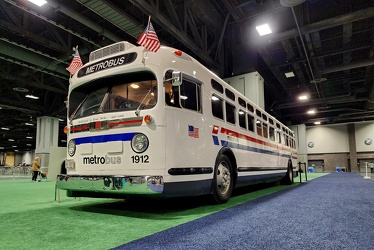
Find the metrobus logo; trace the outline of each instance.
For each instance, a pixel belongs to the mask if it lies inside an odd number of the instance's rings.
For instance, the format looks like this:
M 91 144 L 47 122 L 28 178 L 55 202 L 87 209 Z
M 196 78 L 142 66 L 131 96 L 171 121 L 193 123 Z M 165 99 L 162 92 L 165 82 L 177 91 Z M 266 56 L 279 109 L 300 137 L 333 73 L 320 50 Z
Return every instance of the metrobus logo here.
M 95 156 L 88 157 L 84 157 L 83 160 L 83 164 L 121 164 L 121 158 L 120 156 L 116 156 L 112 157 L 106 155 L 102 157 L 94 155 Z

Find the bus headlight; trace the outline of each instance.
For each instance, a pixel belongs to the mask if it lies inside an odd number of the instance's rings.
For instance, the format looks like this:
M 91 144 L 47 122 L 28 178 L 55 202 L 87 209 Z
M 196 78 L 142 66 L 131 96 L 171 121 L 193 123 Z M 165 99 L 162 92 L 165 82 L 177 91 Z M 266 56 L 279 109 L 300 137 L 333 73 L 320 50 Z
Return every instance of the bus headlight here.
M 141 133 L 139 133 L 134 135 L 131 141 L 131 146 L 134 152 L 138 153 L 142 153 L 147 149 L 149 144 L 149 140 L 148 140 L 147 136 Z
M 69 156 L 72 156 L 70 157 L 74 156 L 76 149 L 76 145 L 74 140 L 72 139 L 71 139 L 68 144 L 68 152 Z

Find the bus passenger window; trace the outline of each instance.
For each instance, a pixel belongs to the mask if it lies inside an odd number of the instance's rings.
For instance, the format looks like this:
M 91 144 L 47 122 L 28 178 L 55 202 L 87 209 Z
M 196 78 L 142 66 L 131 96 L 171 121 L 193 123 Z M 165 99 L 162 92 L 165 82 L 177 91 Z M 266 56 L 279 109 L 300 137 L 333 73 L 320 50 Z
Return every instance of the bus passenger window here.
M 240 127 L 244 128 L 245 129 L 247 128 L 246 123 L 246 114 L 243 110 L 239 110 L 239 123 Z
M 268 138 L 268 127 L 266 123 L 263 123 L 263 137 Z
M 211 99 L 212 111 L 213 116 L 215 117 L 223 120 L 224 119 L 223 112 L 223 100 L 218 97 L 215 95 L 213 95 Z
M 235 106 L 227 102 L 226 103 L 226 121 L 230 123 L 235 124 Z
M 261 121 L 259 120 L 256 121 L 256 126 L 257 134 L 261 136 L 262 136 L 262 130 Z
M 281 145 L 281 135 L 280 131 L 277 131 L 278 144 L 279 142 Z
M 254 117 L 248 114 L 247 116 L 248 120 L 248 130 L 254 132 Z
M 275 141 L 275 129 L 274 128 L 270 126 L 269 129 L 269 138 L 273 141 Z
M 185 80 L 183 80 L 183 84 L 179 87 L 180 91 L 180 96 L 179 96 L 182 107 L 188 109 L 200 112 L 201 111 L 200 102 L 200 86 L 195 83 Z

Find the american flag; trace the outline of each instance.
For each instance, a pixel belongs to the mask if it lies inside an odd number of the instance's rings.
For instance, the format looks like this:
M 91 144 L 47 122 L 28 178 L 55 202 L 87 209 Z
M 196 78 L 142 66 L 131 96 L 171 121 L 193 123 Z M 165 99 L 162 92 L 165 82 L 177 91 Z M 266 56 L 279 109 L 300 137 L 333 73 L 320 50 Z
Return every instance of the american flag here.
M 199 129 L 194 127 L 195 126 L 188 125 L 188 134 L 190 137 L 199 138 Z
M 83 65 L 79 54 L 78 49 L 75 49 L 75 53 L 73 58 L 70 64 L 66 69 L 68 71 L 69 71 L 71 75 L 74 75 Z
M 160 42 L 154 29 L 153 26 L 149 20 L 149 23 L 145 30 L 142 33 L 137 42 L 139 45 L 143 46 L 147 49 L 154 52 L 158 52 L 157 51 L 160 47 Z

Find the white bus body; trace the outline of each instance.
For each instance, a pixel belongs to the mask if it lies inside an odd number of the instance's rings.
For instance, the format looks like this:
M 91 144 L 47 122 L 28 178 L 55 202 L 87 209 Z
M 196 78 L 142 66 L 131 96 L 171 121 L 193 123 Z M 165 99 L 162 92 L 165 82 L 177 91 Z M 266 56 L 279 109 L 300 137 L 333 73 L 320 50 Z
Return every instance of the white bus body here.
M 57 179 L 57 188 L 67 190 L 67 195 L 74 197 L 123 197 L 136 194 L 151 194 L 167 196 L 183 196 L 212 194 L 217 203 L 227 202 L 234 187 L 267 181 L 274 181 L 282 179 L 291 184 L 297 157 L 293 132 L 258 107 L 190 56 L 175 49 L 163 46 L 155 53 L 126 42 L 120 42 L 92 52 L 89 60 L 70 80 L 68 103 L 68 152 L 65 164 L 67 173 L 59 175 Z

